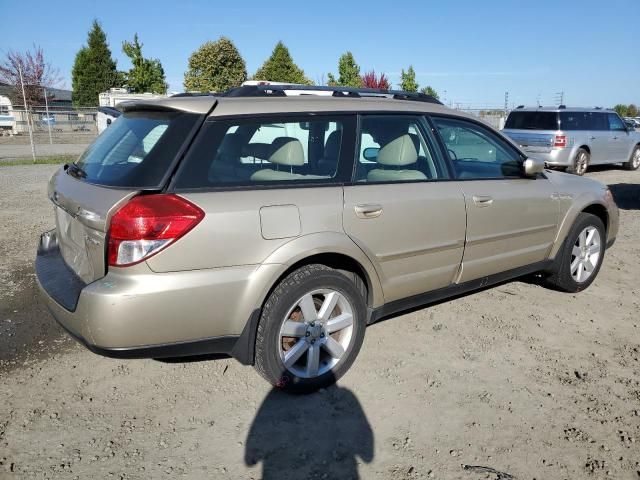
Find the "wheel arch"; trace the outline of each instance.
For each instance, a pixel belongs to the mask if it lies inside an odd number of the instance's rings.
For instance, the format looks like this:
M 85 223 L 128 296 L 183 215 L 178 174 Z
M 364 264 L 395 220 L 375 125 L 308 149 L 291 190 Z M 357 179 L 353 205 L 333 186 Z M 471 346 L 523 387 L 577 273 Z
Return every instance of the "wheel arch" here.
M 609 221 L 610 221 L 606 205 L 600 201 L 591 199 L 590 201 L 578 202 L 574 203 L 570 209 L 566 213 L 560 225 L 549 256 L 550 259 L 554 259 L 561 248 L 570 230 L 580 213 L 589 213 L 594 215 L 601 219 L 605 227 L 605 236 L 607 235 L 610 227 Z

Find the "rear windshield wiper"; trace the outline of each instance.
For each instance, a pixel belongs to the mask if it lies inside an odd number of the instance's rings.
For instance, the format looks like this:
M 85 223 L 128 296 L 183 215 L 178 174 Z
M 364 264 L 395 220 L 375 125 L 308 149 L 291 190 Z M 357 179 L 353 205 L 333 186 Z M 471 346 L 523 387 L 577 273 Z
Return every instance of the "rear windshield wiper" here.
M 77 178 L 86 178 L 87 174 L 85 170 L 84 170 L 80 167 L 74 162 L 66 164 L 66 169 L 70 175 L 71 175 Z

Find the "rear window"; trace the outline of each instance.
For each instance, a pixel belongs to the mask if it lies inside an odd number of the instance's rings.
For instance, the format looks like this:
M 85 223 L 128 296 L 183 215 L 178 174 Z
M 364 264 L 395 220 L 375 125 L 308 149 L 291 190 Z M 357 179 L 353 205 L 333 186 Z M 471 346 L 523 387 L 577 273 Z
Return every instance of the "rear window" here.
M 186 139 L 198 118 L 198 115 L 180 112 L 164 112 L 131 112 L 123 114 L 108 127 L 87 149 L 75 163 L 78 169 L 68 169 L 87 182 L 101 185 L 140 189 L 151 189 L 160 187 L 180 148 Z
M 514 111 L 509 114 L 504 129 L 544 130 L 558 130 L 558 120 L 556 112 L 532 111 Z

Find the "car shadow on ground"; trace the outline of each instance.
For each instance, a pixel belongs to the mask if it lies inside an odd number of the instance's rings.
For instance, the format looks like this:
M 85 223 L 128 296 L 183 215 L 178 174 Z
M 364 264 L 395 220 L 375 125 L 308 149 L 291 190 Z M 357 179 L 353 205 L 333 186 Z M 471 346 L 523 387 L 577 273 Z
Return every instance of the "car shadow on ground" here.
M 374 439 L 373 432 L 359 401 L 349 389 L 336 385 L 308 395 L 292 395 L 275 388 L 271 390 L 262 403 L 249 430 L 245 444 L 245 462 L 249 467 L 262 463 L 262 480 L 289 478 L 294 479 L 326 478 L 331 479 L 359 479 L 358 464 L 363 462 L 370 463 L 374 457 Z
M 615 202 L 620 209 L 629 210 L 640 210 L 640 184 L 618 183 L 620 184 L 610 184 L 609 187 L 613 195 Z

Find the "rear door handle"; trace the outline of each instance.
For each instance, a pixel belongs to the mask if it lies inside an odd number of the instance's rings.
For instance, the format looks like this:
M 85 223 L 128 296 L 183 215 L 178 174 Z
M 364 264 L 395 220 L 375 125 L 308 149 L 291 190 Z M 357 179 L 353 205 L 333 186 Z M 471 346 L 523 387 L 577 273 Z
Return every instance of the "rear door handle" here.
M 359 204 L 354 206 L 354 210 L 357 217 L 365 219 L 369 219 L 379 217 L 383 213 L 383 209 L 382 205 L 378 204 Z
M 595 136 L 591 136 L 590 138 L 591 140 L 595 140 L 597 138 Z
M 493 201 L 492 197 L 488 195 L 475 195 L 472 197 L 475 204 L 479 207 L 486 207 L 492 205 Z

